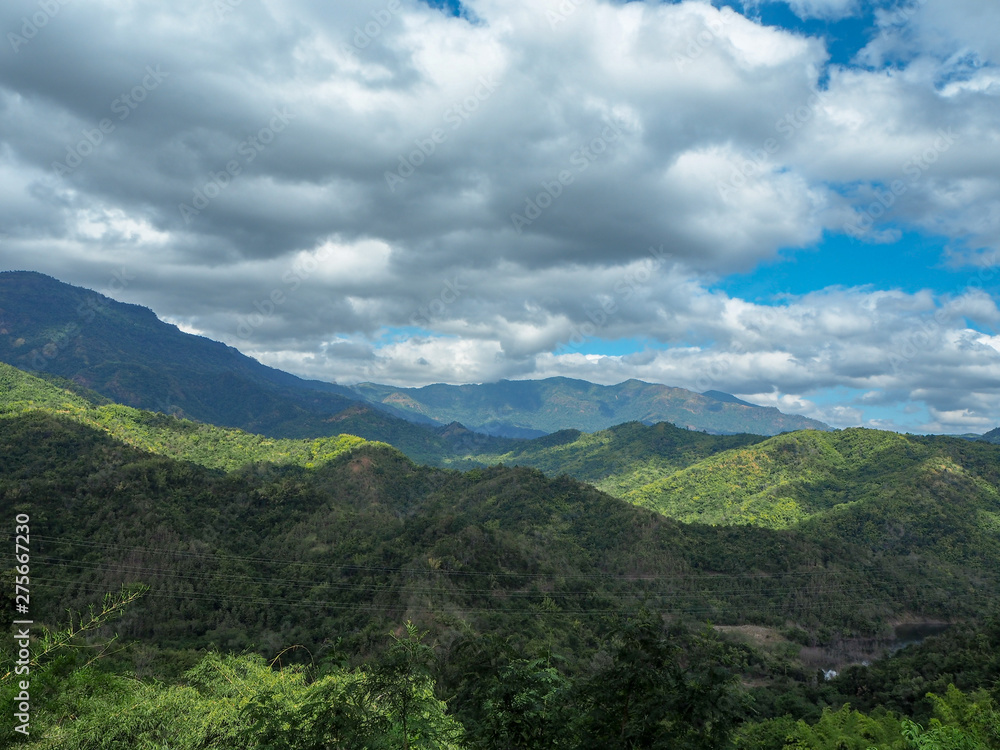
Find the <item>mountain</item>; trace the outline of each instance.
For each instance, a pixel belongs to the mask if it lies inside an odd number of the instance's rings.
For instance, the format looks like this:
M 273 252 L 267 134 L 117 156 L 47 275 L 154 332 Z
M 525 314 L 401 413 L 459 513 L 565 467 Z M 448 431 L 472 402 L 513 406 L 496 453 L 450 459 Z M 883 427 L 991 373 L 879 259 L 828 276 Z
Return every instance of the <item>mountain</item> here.
M 349 433 L 373 440 L 389 442 L 415 459 L 433 463 L 452 452 L 451 443 L 431 426 L 421 426 L 393 414 L 390 406 L 373 407 L 354 391 L 335 384 L 306 380 L 264 365 L 219 342 L 180 331 L 177 327 L 159 320 L 150 309 L 118 302 L 90 290 L 66 284 L 35 272 L 0 272 L 0 362 L 70 381 L 78 392 L 96 393 L 118 403 L 279 438 L 312 438 Z
M 1 272 L 0 277 L 0 359 L 21 369 L 47 372 L 73 380 L 123 404 L 166 412 L 178 412 L 201 420 L 231 426 L 242 424 L 251 429 L 278 430 L 308 408 L 332 414 L 356 403 L 359 399 L 348 389 L 329 383 L 307 381 L 261 364 L 226 345 L 182 331 L 158 319 L 150 309 L 118 302 L 97 293 L 33 272 Z
M 821 422 L 804 417 L 784 414 L 775 408 L 752 405 L 730 396 L 726 398 L 695 393 L 684 389 L 631 380 L 610 387 L 568 378 L 557 377 L 540 380 L 508 381 L 477 385 L 455 385 L 438 384 L 417 388 L 400 388 L 370 383 L 354 386 L 355 391 L 369 400 L 442 423 L 457 421 L 471 429 L 489 434 L 513 437 L 530 437 L 565 429 L 593 432 L 631 421 L 646 423 L 669 422 L 681 427 L 718 434 L 750 433 L 768 435 L 802 429 L 832 429 Z
M 352 438 L 275 442 L 118 406 L 92 407 L 98 416 L 73 414 L 74 403 L 42 405 L 29 392 L 46 386 L 22 380 L 0 413 L 0 511 L 11 517 L 24 512 L 32 517 L 32 582 L 60 594 L 39 597 L 37 620 L 47 622 L 67 609 L 83 609 L 92 594 L 139 582 L 153 586 L 152 598 L 123 623 L 124 632 L 170 648 L 281 646 L 283 641 L 317 645 L 334 632 L 362 645 L 371 629 L 412 618 L 441 635 L 463 622 L 542 643 L 587 644 L 606 614 L 648 607 L 721 624 L 783 627 L 789 619 L 829 640 L 839 626 L 877 634 L 893 616 L 953 617 L 984 611 L 978 592 L 997 583 L 998 541 L 979 497 L 965 498 L 963 485 L 937 497 L 948 506 L 928 515 L 925 504 L 898 505 L 888 520 L 869 512 L 869 525 L 807 524 L 784 530 L 738 526 L 686 525 L 607 495 L 568 477 L 549 478 L 532 469 L 495 467 L 463 473 L 420 467 L 387 445 Z
M 503 452 L 477 452 L 473 449 L 464 455 L 466 459 L 488 464 L 500 463 L 536 468 L 553 476 L 565 473 L 579 480 L 588 482 L 616 497 L 627 498 L 628 493 L 721 452 L 762 442 L 768 438 L 757 435 L 738 435 L 722 436 L 682 429 L 665 422 L 652 425 L 631 422 L 593 433 L 584 433 L 577 430 L 564 430 L 543 437 L 525 441 L 511 441 Z
M 96 403 L 49 382 L 0 362 L 0 416 L 17 416 L 29 413 L 44 413 L 57 415 L 96 429 L 133 448 L 198 464 L 207 468 L 233 470 L 252 464 L 294 465 L 312 468 L 369 441 L 350 434 L 308 439 L 275 439 L 230 428 L 224 428 L 112 403 Z
M 807 530 L 817 537 L 848 537 L 867 547 L 896 546 L 910 549 L 936 547 L 936 555 L 949 557 L 959 538 L 963 554 L 995 568 L 1000 560 L 1000 546 L 995 532 L 1000 528 L 1000 447 L 953 437 L 907 435 L 859 428 L 834 432 L 800 431 L 768 438 L 750 435 L 716 436 L 690 432 L 665 423 L 650 426 L 629 423 L 591 434 L 567 430 L 534 440 L 514 442 L 503 454 L 469 453 L 466 459 L 538 468 L 552 475 L 567 474 L 627 501 L 687 523 Z M 952 529 L 950 536 L 943 533 L 941 523 Z
M 477 433 L 515 438 L 531 438 L 569 428 L 592 431 L 631 421 L 649 423 L 669 421 L 691 429 L 724 434 L 744 432 L 768 435 L 803 428 L 830 429 L 820 422 L 745 403 L 726 394 L 701 395 L 681 389 L 632 380 L 612 387 L 564 378 L 464 386 L 433 385 L 413 390 L 369 383 L 351 387 L 303 379 L 264 365 L 219 342 L 180 331 L 143 307 L 120 302 L 35 272 L 1 272 L 0 277 L 0 362 L 73 382 L 72 388 L 137 408 L 152 410 L 278 438 L 328 437 L 345 432 L 390 443 L 415 459 L 426 463 L 454 465 L 453 454 L 472 450 L 497 453 L 505 444 L 471 436 Z M 454 422 L 467 427 L 463 432 L 449 427 Z
M 742 400 L 731 394 L 715 390 L 710 390 L 702 393 L 703 396 L 725 403 L 731 403 L 751 407 L 759 407 L 759 405 Z
M 749 525 L 686 524 L 610 496 L 567 476 L 552 478 L 530 468 L 497 466 L 461 472 L 419 467 L 391 446 L 346 435 L 321 439 L 279 440 L 125 407 L 0 364 L 0 515 L 30 524 L 32 631 L 37 640 L 31 671 L 32 747 L 161 746 L 185 727 L 180 747 L 346 747 L 401 746 L 396 728 L 384 722 L 394 690 L 418 701 L 418 718 L 446 713 L 466 729 L 468 744 L 411 743 L 411 747 L 496 748 L 497 722 L 536 737 L 544 713 L 552 729 L 518 747 L 617 747 L 621 728 L 644 695 L 651 707 L 676 704 L 680 729 L 740 721 L 746 748 L 785 747 L 787 737 L 834 737 L 858 727 L 856 747 L 870 747 L 872 722 L 900 727 L 884 706 L 930 721 L 928 690 L 945 693 L 967 727 L 972 717 L 994 738 L 996 711 L 984 693 L 954 694 L 996 685 L 999 626 L 981 621 L 995 608 L 1000 587 L 1000 447 L 955 439 L 919 439 L 874 431 L 800 432 L 776 437 L 704 435 L 665 425 L 627 424 L 589 436 L 569 430 L 529 442 L 511 441 L 503 455 L 521 455 L 594 476 L 605 474 L 616 458 L 677 477 L 699 472 L 704 507 L 730 508 L 733 496 L 814 498 L 810 513 L 780 529 Z M 902 651 L 904 660 L 848 669 L 840 679 L 817 680 L 817 670 L 858 662 L 885 647 L 896 623 L 958 623 L 941 644 Z M 117 600 L 100 597 L 123 589 L 131 603 L 113 629 L 122 643 L 109 650 L 111 629 L 89 626 Z M 4 566 L 3 615 L 15 620 L 14 567 Z M 9 674 L 0 676 L 0 705 L 11 716 L 19 693 Z M 452 423 L 438 436 L 478 446 L 482 437 Z M 363 707 L 357 741 L 344 745 L 344 726 L 357 726 L 354 699 Z M 701 739 L 670 747 L 733 747 L 725 741 Z M 15 640 L 7 639 L 0 656 L 13 664 Z M 872 719 L 851 713 L 847 703 L 872 711 Z M 73 625 L 51 636 L 68 611 Z
M 1000 426 L 978 437 L 978 440 L 995 444 L 1000 444 Z
M 962 513 L 973 526 L 967 531 L 968 539 L 977 538 L 982 549 L 993 549 L 996 529 L 1000 529 L 1000 448 L 959 438 L 908 435 L 858 428 L 834 432 L 803 431 L 779 436 L 711 456 L 621 495 L 627 500 L 684 521 L 719 524 L 747 524 L 776 528 L 797 527 L 820 518 L 843 529 L 860 524 L 866 534 L 896 536 L 913 540 L 924 533 L 935 538 L 934 526 L 945 514 Z M 903 515 L 912 518 L 905 528 L 894 526 Z

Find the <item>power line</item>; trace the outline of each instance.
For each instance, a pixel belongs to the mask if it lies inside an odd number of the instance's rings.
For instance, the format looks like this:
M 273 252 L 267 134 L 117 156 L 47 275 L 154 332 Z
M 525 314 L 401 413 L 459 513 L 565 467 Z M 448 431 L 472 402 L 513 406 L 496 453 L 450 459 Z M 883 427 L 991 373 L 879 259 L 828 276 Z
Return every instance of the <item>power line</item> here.
M 162 591 L 150 591 L 145 596 L 154 598 L 197 601 L 204 601 L 253 604 L 277 606 L 282 609 L 297 608 L 328 610 L 347 610 L 384 613 L 391 607 L 405 610 L 416 609 L 431 611 L 434 607 L 418 605 L 412 602 L 401 602 L 393 607 L 368 603 L 341 603 L 333 601 L 292 601 L 262 597 L 243 597 L 228 595 L 223 599 L 198 592 L 179 594 Z M 571 609 L 559 608 L 555 610 L 539 607 L 528 609 L 514 609 L 499 607 L 472 607 L 453 602 L 445 602 L 445 607 L 454 609 L 461 613 L 523 615 L 551 615 L 622 614 L 630 611 L 617 606 L 598 609 Z M 777 614 L 790 614 L 804 611 L 857 609 L 857 602 L 846 601 L 840 605 L 829 602 L 802 603 L 791 606 L 778 607 L 773 605 L 764 609 L 770 610 Z M 74 581 L 64 581 L 41 578 L 32 582 L 41 587 L 54 589 L 73 585 L 88 592 L 103 592 L 107 589 L 99 584 Z M 672 614 L 705 615 L 719 614 L 717 607 L 685 607 L 668 612 Z M 641 600 L 651 598 L 636 595 L 636 599 Z M 887 601 L 878 603 L 884 605 L 892 603 Z
M 208 572 L 196 573 L 179 572 L 173 569 L 157 568 L 118 562 L 106 563 L 85 562 L 62 558 L 42 557 L 38 559 L 62 568 L 74 567 L 126 574 L 144 575 L 194 580 L 209 579 L 213 582 L 232 581 L 262 585 L 275 584 L 372 592 L 398 589 L 402 586 L 411 593 L 493 594 L 501 593 L 505 596 L 546 596 L 554 597 L 614 595 L 614 592 L 593 589 L 578 591 L 516 591 L 494 588 L 473 588 L 457 587 L 449 590 L 440 588 L 416 588 L 399 583 L 372 584 L 361 581 L 339 583 L 322 579 L 313 579 L 249 576 Z M 699 590 L 692 588 L 668 593 L 660 592 L 660 596 L 688 596 L 700 594 L 719 596 L 753 596 L 807 593 L 832 593 L 858 590 L 859 586 L 894 583 L 904 586 L 939 587 L 939 583 L 923 582 L 900 583 L 894 579 L 867 578 L 860 583 L 840 582 L 835 584 L 805 583 L 800 586 L 784 588 L 767 587 L 763 592 L 742 587 L 723 589 L 707 586 Z M 642 578 L 640 582 L 669 583 L 675 580 L 667 577 L 662 579 Z M 735 583 L 730 577 L 716 580 Z M 429 569 L 420 573 L 437 572 Z M 696 577 L 693 582 L 703 583 Z
M 590 574 L 584 573 L 544 573 L 465 571 L 430 568 L 412 568 L 317 562 L 284 558 L 242 556 L 229 554 L 188 552 L 170 548 L 140 547 L 84 541 L 78 539 L 32 535 L 33 539 L 66 545 L 118 550 L 126 552 L 146 554 L 156 553 L 201 559 L 306 566 L 351 571 L 357 570 L 406 574 L 432 574 L 464 576 L 535 578 L 611 579 L 628 581 L 649 580 L 679 580 L 687 578 L 701 580 L 739 576 L 748 579 L 758 578 L 764 580 L 786 577 L 824 575 L 845 575 L 845 570 L 825 568 L 809 571 L 790 571 L 747 573 L 738 573 L 706 571 L 636 575 L 605 573 Z

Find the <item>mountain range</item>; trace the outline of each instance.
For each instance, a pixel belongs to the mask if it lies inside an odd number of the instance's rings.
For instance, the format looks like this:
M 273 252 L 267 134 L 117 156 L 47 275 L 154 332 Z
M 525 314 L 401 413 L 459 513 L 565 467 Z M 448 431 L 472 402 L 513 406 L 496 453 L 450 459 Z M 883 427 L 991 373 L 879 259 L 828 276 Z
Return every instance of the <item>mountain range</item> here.
M 395 407 L 399 412 L 418 415 L 438 423 L 459 422 L 472 430 L 505 437 L 536 437 L 566 428 L 592 432 L 630 421 L 646 423 L 669 422 L 688 429 L 718 434 L 750 433 L 768 435 L 800 429 L 831 429 L 827 424 L 805 417 L 783 414 L 777 408 L 757 406 L 717 391 L 700 394 L 680 388 L 631 380 L 607 387 L 561 376 L 540 380 L 504 381 L 489 384 L 457 386 L 438 384 L 417 388 L 403 388 L 367 383 L 357 385 L 353 388 L 371 402 Z
M 203 701 L 207 724 L 206 738 L 240 725 L 254 738 L 263 725 L 238 711 L 249 704 L 272 712 L 274 696 L 229 678 L 247 673 L 246 655 L 226 674 L 204 652 L 279 654 L 284 691 L 304 674 L 376 679 L 400 653 L 423 654 L 420 689 L 466 728 L 473 747 L 497 747 L 489 722 L 499 714 L 518 727 L 525 706 L 566 706 L 579 739 L 601 708 L 577 709 L 579 692 L 543 692 L 543 685 L 568 684 L 630 707 L 633 669 L 674 663 L 687 680 L 661 688 L 686 710 L 695 697 L 716 716 L 720 700 L 748 739 L 739 748 L 786 748 L 785 738 L 811 731 L 800 719 L 852 727 L 867 719 L 841 707 L 862 704 L 883 720 L 885 706 L 928 721 L 927 690 L 990 688 L 1000 677 L 1000 628 L 989 620 L 1000 585 L 1000 446 L 981 440 L 875 431 L 806 429 L 780 434 L 712 434 L 645 419 L 676 399 L 720 405 L 717 416 L 768 412 L 723 394 L 691 394 L 635 381 L 607 387 L 565 379 L 417 389 L 316 383 L 272 370 L 221 344 L 183 333 L 151 314 L 30 273 L 0 278 L 0 354 L 21 366 L 0 363 L 0 513 L 31 518 L 32 615 L 37 628 L 54 631 L 66 611 L 92 613 L 103 595 L 120 590 L 130 604 L 113 630 L 130 644 L 96 671 L 81 634 L 87 617 L 76 615 L 64 642 L 82 647 L 34 669 L 33 718 L 50 747 L 90 747 L 63 738 L 121 730 L 163 743 L 193 711 L 178 699 Z M 918 678 L 889 659 L 826 681 L 816 673 L 878 656 L 901 624 L 956 628 L 949 640 L 903 657 L 922 670 Z M 533 438 L 486 435 L 445 419 L 460 415 L 484 429 L 544 431 L 558 424 L 547 397 L 591 425 L 627 416 L 635 419 L 598 430 L 558 429 Z M 294 702 L 302 722 L 274 721 L 313 730 L 332 704 Z M 15 567 L 9 566 L 1 607 L 13 620 Z M 16 691 L 0 674 L 0 703 L 9 714 Z M 201 668 L 240 692 L 211 693 Z M 589 746 L 581 739 L 546 743 L 533 738 L 524 747 Z M 371 682 L 371 706 L 384 706 L 385 683 Z M 952 698 L 992 710 L 984 692 Z M 729 686 L 714 699 L 704 689 L 712 678 Z M 737 692 L 755 699 L 752 713 L 732 702 Z M 129 687 L 109 710 L 110 685 Z M 181 720 L 163 720 L 162 707 L 174 706 Z M 701 623 L 698 639 L 676 634 Z M 205 740 L 199 747 L 241 746 Z M 690 747 L 732 747 L 703 741 Z
M 990 605 L 981 588 L 1000 584 L 1000 447 L 953 438 L 910 438 L 876 431 L 802 432 L 774 437 L 704 435 L 663 424 L 650 427 L 635 423 L 591 436 L 570 432 L 514 443 L 524 463 L 546 464 L 549 475 L 525 466 L 482 465 L 463 474 L 417 466 L 391 446 L 348 435 L 306 439 L 274 439 L 110 403 L 97 403 L 8 365 L 0 365 L 0 504 L 6 512 L 32 512 L 38 537 L 33 558 L 36 579 L 67 590 L 58 607 L 83 607 L 88 593 L 138 581 L 157 584 L 169 600 L 194 591 L 211 592 L 224 606 L 198 615 L 200 643 L 243 649 L 264 624 L 257 609 L 239 604 L 248 595 L 272 602 L 293 596 L 300 626 L 319 639 L 324 616 L 309 615 L 310 606 L 362 607 L 384 618 L 418 616 L 437 631 L 458 617 L 508 617 L 549 600 L 553 615 L 644 601 L 732 625 L 797 623 L 829 643 L 831 624 L 852 622 L 854 630 L 874 634 L 900 618 L 971 615 Z M 147 617 L 129 627 L 166 645 L 188 643 L 196 636 L 155 601 Z M 632 475 L 666 475 L 616 499 L 574 478 Z M 299 565 L 336 568 L 344 577 L 321 582 L 297 571 Z M 491 575 L 495 591 L 463 585 L 466 577 Z M 871 591 L 869 603 L 860 608 L 852 592 Z M 787 513 L 789 499 L 800 502 L 799 513 Z M 384 595 L 366 601 L 366 592 L 384 589 Z M 263 584 L 271 577 L 282 584 L 271 591 Z M 246 576 L 249 588 L 229 583 Z
M 817 421 L 753 405 L 715 391 L 705 395 L 633 380 L 610 387 L 567 378 L 474 385 L 433 385 L 422 388 L 403 388 L 367 383 L 351 387 L 301 378 L 266 366 L 224 344 L 184 332 L 158 319 L 151 310 L 115 300 L 34 272 L 4 272 L 0 274 L 0 360 L 22 369 L 55 375 L 123 404 L 277 437 L 314 437 L 348 431 L 373 440 L 388 440 L 414 458 L 428 461 L 450 444 L 435 428 L 458 422 L 474 432 L 507 437 L 533 437 L 568 428 L 592 431 L 635 420 L 647 423 L 670 421 L 690 429 L 716 433 L 750 433 L 770 435 L 801 428 L 830 429 Z

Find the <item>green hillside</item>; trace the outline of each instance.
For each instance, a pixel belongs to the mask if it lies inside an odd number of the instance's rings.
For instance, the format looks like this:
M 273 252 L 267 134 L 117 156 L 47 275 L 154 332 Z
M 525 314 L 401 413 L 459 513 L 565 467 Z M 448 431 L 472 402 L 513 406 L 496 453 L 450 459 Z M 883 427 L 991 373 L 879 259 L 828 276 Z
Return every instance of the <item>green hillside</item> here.
M 535 470 L 491 468 L 461 474 L 417 467 L 392 448 L 347 437 L 331 442 L 224 447 L 222 432 L 204 443 L 194 440 L 203 429 L 173 431 L 174 442 L 130 425 L 124 430 L 137 444 L 153 435 L 160 457 L 121 441 L 103 424 L 92 426 L 78 416 L 35 409 L 1 419 L 0 497 L 8 514 L 31 508 L 44 553 L 62 561 L 50 573 L 65 583 L 82 574 L 88 585 L 58 605 L 80 604 L 88 591 L 117 589 L 121 583 L 144 579 L 141 569 L 164 571 L 146 582 L 165 584 L 172 595 L 204 588 L 224 602 L 234 595 L 227 575 L 270 576 L 290 583 L 277 588 L 306 610 L 312 600 L 378 611 L 391 620 L 418 614 L 433 619 L 489 617 L 510 610 L 523 616 L 541 606 L 556 615 L 580 616 L 651 602 L 719 622 L 783 624 L 788 617 L 817 628 L 838 619 L 874 633 L 894 614 L 913 608 L 937 615 L 976 610 L 978 600 L 956 598 L 957 583 L 971 575 L 994 575 L 991 546 L 969 554 L 974 538 L 960 539 L 979 518 L 971 502 L 927 520 L 937 538 L 958 546 L 928 567 L 928 560 L 907 557 L 913 550 L 820 526 L 784 531 L 738 527 L 686 526 L 610 497 L 568 478 L 548 479 Z M 231 625 L 245 644 L 266 622 L 237 605 Z M 185 641 L 163 612 L 146 623 L 147 635 Z M 283 466 L 255 464 L 228 474 L 202 465 L 235 466 L 245 457 L 286 460 Z M 319 638 L 322 620 L 303 610 L 296 621 Z M 275 600 L 265 585 L 241 586 L 239 595 Z M 203 637 L 225 610 L 199 613 Z M 68 561 L 115 560 L 111 567 L 74 569 Z M 488 586 L 466 587 L 465 575 L 498 577 Z M 197 553 L 198 564 L 174 556 L 178 549 Z M 870 591 L 868 604 L 858 607 L 854 592 Z M 285 561 L 272 564 L 242 559 L 249 549 L 262 560 Z M 193 589 L 175 576 L 205 578 Z M 196 456 L 201 450 L 220 453 L 211 462 Z M 360 567 L 339 586 L 344 567 Z M 921 549 L 938 554 L 929 537 Z M 344 615 L 357 624 L 366 614 Z M 387 597 L 364 598 L 377 589 Z
M 996 428 L 978 437 L 978 439 L 987 442 L 996 444 L 1000 444 L 1000 428 Z
M 369 441 L 347 434 L 310 440 L 275 439 L 231 429 L 222 428 L 114 404 L 95 406 L 91 402 L 41 379 L 0 363 L 0 416 L 12 416 L 34 411 L 57 414 L 98 429 L 127 445 L 151 453 L 194 462 L 206 467 L 230 470 L 259 463 L 288 464 L 312 467 Z
M 987 525 L 997 509 L 1000 454 L 995 446 L 952 438 L 905 436 L 894 433 L 862 429 L 852 429 L 831 433 L 805 431 L 775 437 L 754 445 L 720 453 L 627 493 L 626 499 L 683 521 L 719 524 L 746 524 L 783 529 L 837 508 L 838 512 L 899 497 L 934 498 L 937 491 L 960 486 L 982 509 L 981 518 Z
M 180 331 L 177 327 L 160 321 L 150 309 L 115 301 L 88 289 L 68 285 L 38 273 L 0 272 L 0 360 L 24 370 L 43 371 L 73 380 L 121 403 L 152 410 L 177 411 L 197 419 L 230 426 L 243 422 L 249 428 L 277 427 L 293 415 L 286 410 L 296 402 L 312 405 L 332 413 L 358 401 L 348 390 L 331 384 L 303 380 L 261 364 L 226 345 Z
M 928 710 L 896 673 L 853 676 L 874 689 L 872 719 L 843 709 L 843 686 L 816 687 L 814 671 L 875 652 L 896 621 L 976 621 L 994 610 L 1000 585 L 1000 548 L 986 489 L 997 481 L 996 447 L 964 441 L 921 440 L 866 431 L 788 435 L 760 442 L 748 436 L 712 437 L 664 426 L 629 425 L 596 437 L 568 434 L 533 441 L 556 465 L 559 449 L 577 443 L 578 472 L 602 472 L 619 448 L 627 465 L 660 457 L 659 471 L 686 464 L 677 475 L 751 451 L 770 456 L 769 475 L 793 486 L 796 471 L 817 487 L 831 481 L 823 511 L 789 529 L 685 524 L 614 498 L 569 477 L 549 478 L 535 469 L 492 467 L 462 473 L 418 466 L 392 447 L 347 436 L 325 440 L 274 440 L 89 400 L 9 367 L 0 370 L 0 513 L 31 515 L 32 616 L 38 627 L 60 628 L 67 610 L 83 612 L 106 592 L 150 588 L 115 621 L 73 641 L 78 647 L 36 667 L 34 694 L 38 748 L 178 746 L 185 748 L 373 746 L 400 744 L 400 694 L 419 708 L 423 731 L 451 738 L 436 745 L 417 732 L 411 747 L 493 748 L 501 736 L 528 748 L 614 747 L 622 727 L 674 747 L 768 747 L 761 737 L 807 737 L 877 721 L 891 737 L 902 737 L 904 719 L 876 712 L 892 695 L 910 697 L 896 704 L 917 717 Z M 990 698 L 974 691 L 988 686 L 992 668 L 983 661 L 949 700 L 992 716 Z M 842 478 L 900 482 L 897 493 L 834 503 Z M 114 631 L 130 646 L 89 667 L 86 661 Z M 769 633 L 772 645 L 759 650 L 720 633 Z M 630 718 L 639 695 L 659 719 L 648 727 Z M 942 719 L 975 738 L 985 730 L 963 714 Z M 0 673 L 0 705 L 13 706 L 13 685 Z M 281 655 L 282 670 L 269 671 L 255 654 Z M 941 692 L 956 680 L 941 672 L 933 686 Z M 13 598 L 7 595 L 1 606 L 12 617 Z
M 512 441 L 504 453 L 468 453 L 468 458 L 488 463 L 500 463 L 533 467 L 554 476 L 563 473 L 590 483 L 614 496 L 623 497 L 629 492 L 720 452 L 761 442 L 766 438 L 755 435 L 717 436 L 678 428 L 665 422 L 649 426 L 631 422 L 594 433 L 585 433 L 575 430 L 565 430 L 528 441 Z
M 116 301 L 95 292 L 33 272 L 0 272 L 0 362 L 50 377 L 78 393 L 97 394 L 116 403 L 277 438 L 321 438 L 349 432 L 369 440 L 389 442 L 419 462 L 465 468 L 473 464 L 455 457 L 473 452 L 494 455 L 509 450 L 509 443 L 451 429 L 452 422 L 491 435 L 526 438 L 569 428 L 600 430 L 628 421 L 651 423 L 665 421 L 708 432 L 770 434 L 805 428 L 827 429 L 819 422 L 744 403 L 721 394 L 699 395 L 683 389 L 632 381 L 609 387 L 563 378 L 469 386 L 436 385 L 414 390 L 365 383 L 352 388 L 318 381 L 308 381 L 264 365 L 219 342 L 186 333 L 162 321 L 149 309 Z
M 38 408 L 48 408 L 56 410 L 86 410 L 92 406 L 93 402 L 70 391 L 0 362 L 0 413 L 16 413 L 24 410 Z

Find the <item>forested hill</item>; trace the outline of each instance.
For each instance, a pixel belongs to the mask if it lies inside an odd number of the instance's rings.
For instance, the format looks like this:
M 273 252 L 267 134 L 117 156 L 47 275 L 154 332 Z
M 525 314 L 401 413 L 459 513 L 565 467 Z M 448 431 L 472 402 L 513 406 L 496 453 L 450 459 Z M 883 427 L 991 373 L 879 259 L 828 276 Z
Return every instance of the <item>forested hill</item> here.
M 219 342 L 180 331 L 177 327 L 159 320 L 149 308 L 118 302 L 91 290 L 65 284 L 42 274 L 31 272 L 1 272 L 0 277 L 0 359 L 21 369 L 46 372 L 73 380 L 120 403 L 151 410 L 178 411 L 200 420 L 231 426 L 242 420 L 249 426 L 276 425 L 281 417 L 275 413 L 290 398 L 313 398 L 312 404 L 332 414 L 361 400 L 345 388 L 316 381 L 306 381 L 264 365 Z
M 576 618 L 593 628 L 596 615 L 651 605 L 714 622 L 783 625 L 788 619 L 828 636 L 837 625 L 872 634 L 905 612 L 937 617 L 976 613 L 982 604 L 973 581 L 995 580 L 996 566 L 967 534 L 978 508 L 938 514 L 936 533 L 916 543 L 885 544 L 884 531 L 872 539 L 827 528 L 778 531 L 748 527 L 687 526 L 608 496 L 568 478 L 548 479 L 535 470 L 496 468 L 460 473 L 417 467 L 391 447 L 345 438 L 317 457 L 306 452 L 277 463 L 252 463 L 227 472 L 129 447 L 102 430 L 44 409 L 0 418 L 0 504 L 6 513 L 30 512 L 37 541 L 33 568 L 37 581 L 63 593 L 48 600 L 50 619 L 68 607 L 81 607 L 92 593 L 138 580 L 154 585 L 153 596 L 129 622 L 129 632 L 165 644 L 240 648 L 289 633 L 318 642 L 335 623 L 337 632 L 361 634 L 368 627 L 412 617 L 437 630 L 460 621 L 475 623 L 509 621 L 511 631 L 561 639 L 570 635 L 539 614 Z M 283 602 L 278 616 L 256 604 Z
M 979 439 L 985 442 L 988 442 L 996 444 L 1000 444 L 1000 426 L 982 435 Z
M 90 400 L 7 367 L 0 374 L 0 514 L 30 514 L 32 613 L 38 627 L 61 628 L 66 610 L 81 611 L 124 585 L 150 587 L 97 642 L 115 632 L 132 647 L 110 658 L 109 673 L 86 665 L 87 653 L 77 650 L 37 667 L 35 715 L 43 747 L 103 747 L 165 743 L 183 726 L 182 748 L 291 747 L 294 736 L 359 748 L 400 736 L 398 690 L 451 744 L 428 744 L 415 733 L 411 747 L 491 747 L 530 726 L 522 747 L 612 747 L 623 725 L 640 737 L 669 738 L 669 747 L 726 748 L 737 735 L 806 736 L 812 727 L 750 722 L 791 711 L 810 722 L 860 721 L 851 714 L 824 720 L 819 710 L 840 693 L 811 689 L 815 669 L 855 658 L 866 637 L 887 636 L 896 621 L 981 619 L 996 605 L 999 557 L 979 498 L 963 499 L 961 482 L 951 496 L 860 514 L 850 524 L 809 522 L 787 529 L 682 524 L 566 477 L 548 478 L 536 469 L 495 467 L 459 472 L 419 467 L 390 446 L 345 436 L 323 440 L 272 440 Z M 204 649 L 257 652 L 308 668 L 272 674 L 251 657 L 203 656 Z M 741 451 L 760 447 L 752 439 L 699 437 L 690 451 L 716 457 L 729 440 Z M 635 723 L 630 683 L 639 674 L 655 723 Z M 760 652 L 719 635 L 764 632 L 773 646 Z M 759 713 L 749 713 L 742 684 L 753 687 Z M 0 679 L 5 712 L 16 694 Z M 891 681 L 880 694 L 913 695 Z M 684 436 L 662 429 L 661 448 Z M 966 689 L 982 687 L 993 673 L 986 669 Z M 992 711 L 986 697 L 960 699 Z M 901 738 L 902 724 L 894 718 L 886 730 Z M 708 620 L 722 631 L 703 631 Z
M 626 499 L 682 520 L 715 523 L 751 524 L 779 529 L 822 516 L 845 520 L 856 515 L 876 512 L 939 516 L 962 504 L 973 510 L 982 530 L 1000 529 L 1000 446 L 956 438 L 907 435 L 859 428 L 830 433 L 807 431 L 792 433 L 717 454 L 622 494 Z
M 718 453 L 763 442 L 766 437 L 746 434 L 726 436 L 713 435 L 679 428 L 667 422 L 652 425 L 630 422 L 593 433 L 585 433 L 578 430 L 564 430 L 536 439 L 474 449 L 462 454 L 467 459 L 491 464 L 500 463 L 537 468 L 553 476 L 564 473 L 590 483 L 618 497 L 624 497 L 631 491 L 665 477 Z
M 148 308 L 121 303 L 89 290 L 65 284 L 42 274 L 27 272 L 0 272 L 0 360 L 21 369 L 58 376 L 117 403 L 280 438 L 316 438 L 348 432 L 375 440 L 389 440 L 418 460 L 431 460 L 450 451 L 449 444 L 433 430 L 391 414 L 390 407 L 373 408 L 352 390 L 329 383 L 308 381 L 264 365 L 219 342 L 186 333 L 162 321 Z
M 554 475 L 565 473 L 633 503 L 685 522 L 787 528 L 803 523 L 852 524 L 866 518 L 865 528 L 926 528 L 927 520 L 958 511 L 971 525 L 968 533 L 992 553 L 1000 520 L 1000 446 L 952 437 L 903 435 L 886 431 L 851 429 L 835 432 L 801 431 L 768 438 L 750 435 L 714 436 L 682 430 L 665 423 L 649 426 L 633 423 L 590 434 L 567 430 L 539 439 L 513 443 L 502 453 L 468 454 L 467 458 L 489 463 L 530 466 Z

